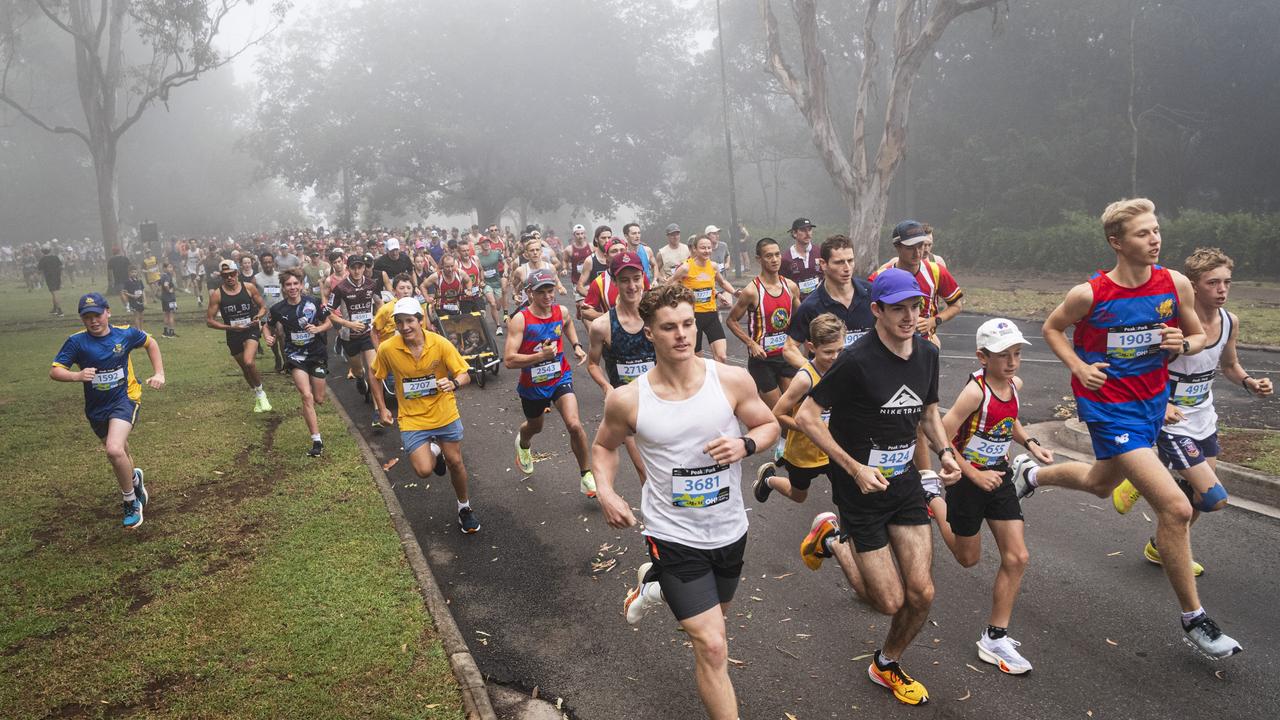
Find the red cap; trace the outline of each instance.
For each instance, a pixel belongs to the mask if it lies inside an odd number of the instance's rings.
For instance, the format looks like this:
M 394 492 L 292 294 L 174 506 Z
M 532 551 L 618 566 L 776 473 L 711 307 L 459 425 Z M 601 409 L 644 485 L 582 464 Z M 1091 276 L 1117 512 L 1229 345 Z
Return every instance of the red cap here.
M 629 251 L 625 251 L 615 256 L 611 262 L 609 270 L 611 274 L 615 279 L 622 270 L 629 267 L 637 269 L 643 273 L 644 269 L 639 256 Z

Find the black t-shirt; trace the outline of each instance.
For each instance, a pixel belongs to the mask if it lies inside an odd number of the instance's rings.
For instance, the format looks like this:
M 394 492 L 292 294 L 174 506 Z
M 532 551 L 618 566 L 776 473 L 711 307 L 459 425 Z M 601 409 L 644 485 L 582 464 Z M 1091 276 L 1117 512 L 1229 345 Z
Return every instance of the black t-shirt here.
M 413 269 L 412 261 L 405 252 L 400 251 L 398 259 L 393 259 L 389 253 L 380 256 L 374 263 L 373 267 L 374 271 L 375 289 L 380 292 L 384 289 L 381 273 L 385 272 L 388 278 L 392 280 L 400 273 L 410 274 Z
M 130 278 L 126 277 L 121 289 L 128 297 L 128 303 L 131 309 L 142 309 L 144 306 L 144 300 L 145 286 L 141 278 Z
M 350 337 L 363 337 L 369 334 L 373 316 L 375 312 L 374 292 L 374 284 L 367 278 L 357 287 L 349 277 L 343 279 L 333 290 L 330 299 L 333 308 L 345 309 L 343 314 L 346 319 L 352 322 L 365 324 L 365 329 L 361 331 L 350 331 Z
M 292 305 L 286 300 L 282 300 L 271 307 L 268 316 L 269 322 L 274 328 L 277 324 L 284 330 L 277 340 L 285 355 L 299 362 L 327 358 L 326 333 L 313 334 L 306 330 L 306 325 L 320 325 L 330 316 L 330 310 L 316 297 L 303 295 L 297 305 Z
M 911 466 L 917 427 L 925 407 L 938 402 L 939 352 L 936 346 L 917 335 L 912 337 L 913 349 L 909 358 L 904 359 L 889 351 L 873 330 L 842 352 L 810 394 L 816 403 L 830 410 L 829 429 L 836 442 L 855 460 L 862 464 L 880 468 L 882 474 L 891 479 L 907 471 Z M 856 504 L 860 492 L 853 480 L 837 463 L 832 463 L 829 471 L 837 504 Z
M 221 256 L 216 253 L 210 253 L 203 262 L 203 268 L 205 272 L 206 284 L 207 289 L 212 290 L 217 289 L 221 285 L 220 268 L 222 260 Z
M 129 259 L 123 255 L 115 255 L 108 259 L 107 264 L 108 269 L 114 287 L 122 287 L 128 278 Z
M 54 282 L 59 281 L 62 269 L 62 261 L 56 256 L 51 254 L 47 254 L 40 257 L 37 267 L 47 280 Z
M 172 275 L 167 272 L 162 272 L 159 283 L 160 295 L 161 301 L 167 303 L 176 301 L 176 291 Z

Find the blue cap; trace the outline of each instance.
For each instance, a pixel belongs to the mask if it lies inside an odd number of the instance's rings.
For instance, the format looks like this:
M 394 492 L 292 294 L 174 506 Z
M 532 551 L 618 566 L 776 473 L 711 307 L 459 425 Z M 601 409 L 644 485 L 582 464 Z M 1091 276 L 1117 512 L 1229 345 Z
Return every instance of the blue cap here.
M 905 220 L 900 222 L 894 227 L 892 235 L 892 243 L 909 246 L 913 246 L 924 242 L 927 238 L 929 234 L 922 223 L 914 220 Z
M 891 268 L 879 273 L 873 282 L 871 296 L 873 301 L 889 305 L 893 305 L 914 297 L 925 297 L 914 276 L 903 270 L 896 268 Z
M 84 295 L 80 298 L 78 305 L 78 314 L 82 315 L 88 313 L 99 314 L 108 309 L 109 306 L 104 296 L 96 292 L 92 292 Z

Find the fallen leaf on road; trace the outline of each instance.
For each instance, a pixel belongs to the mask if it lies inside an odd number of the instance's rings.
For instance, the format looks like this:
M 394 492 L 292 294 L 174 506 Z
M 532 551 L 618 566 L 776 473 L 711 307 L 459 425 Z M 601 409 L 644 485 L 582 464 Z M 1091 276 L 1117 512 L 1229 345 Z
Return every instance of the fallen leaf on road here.
M 1123 551 L 1114 551 L 1116 552 L 1109 553 L 1108 552 L 1107 557 L 1113 557 L 1118 556 L 1123 554 Z
M 934 620 L 930 620 L 929 622 L 935 627 L 940 627 L 938 623 Z
M 1221 679 L 1225 680 L 1225 676 L 1222 670 L 1217 670 L 1219 671 L 1215 671 L 1214 675 L 1219 679 Z
M 482 636 L 488 637 L 492 637 L 489 633 L 482 631 L 476 630 L 475 633 Z
M 1151 518 L 1144 512 L 1143 511 L 1142 515 L 1147 522 L 1150 523 L 1152 522 Z
M 776 576 L 772 579 L 779 580 L 788 577 L 795 574 L 793 572 L 789 572 L 779 576 Z
M 976 667 L 971 664 L 966 663 L 966 667 L 980 674 L 985 674 L 984 671 L 983 671 Z
M 393 457 L 387 462 L 382 465 L 383 470 L 386 471 L 390 470 L 393 467 L 399 462 L 399 457 Z
M 750 596 L 750 599 L 754 601 L 761 602 L 763 601 L 763 599 L 759 597 L 755 596 Z
M 875 653 L 866 653 L 852 658 L 853 661 L 857 661 L 865 659 L 872 657 Z
M 1093 716 L 1093 712 L 1092 710 L 1088 710 L 1087 709 L 1086 714 L 1088 717 L 1092 717 Z
M 1108 638 L 1105 638 L 1105 641 L 1109 644 L 1113 646 L 1118 646 L 1118 643 Z
M 745 661 L 738 660 L 730 657 L 728 660 L 729 663 L 737 667 L 742 667 L 746 665 Z
M 794 659 L 799 660 L 800 658 L 796 655 L 778 646 L 774 646 L 778 651 Z
M 965 701 L 971 698 L 971 692 L 967 690 L 964 696 L 955 699 L 958 701 Z
M 223 476 L 224 474 L 224 472 L 220 471 L 214 471 L 214 474 L 219 476 Z
M 784 712 L 784 713 L 788 720 L 798 720 L 797 716 L 794 715 L 788 712 Z

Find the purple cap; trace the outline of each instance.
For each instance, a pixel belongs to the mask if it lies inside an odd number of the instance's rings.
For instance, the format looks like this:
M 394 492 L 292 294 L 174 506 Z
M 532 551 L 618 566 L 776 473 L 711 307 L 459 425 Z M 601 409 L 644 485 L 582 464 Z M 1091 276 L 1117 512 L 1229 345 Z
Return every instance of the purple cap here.
M 644 271 L 643 265 L 638 255 L 628 251 L 624 251 L 615 256 L 612 260 L 609 268 L 610 276 L 616 278 L 622 270 L 628 267 L 638 269 L 642 274 Z
M 544 268 L 540 268 L 532 271 L 527 278 L 525 285 L 528 290 L 535 290 L 541 287 L 550 285 L 553 286 L 557 283 L 556 278 L 551 270 Z
M 889 305 L 895 304 L 914 297 L 925 297 L 914 276 L 903 270 L 896 268 L 889 268 L 878 274 L 873 282 L 871 296 L 873 301 Z

